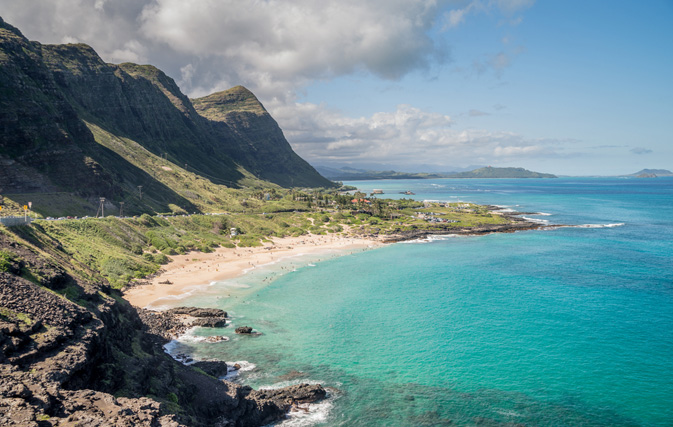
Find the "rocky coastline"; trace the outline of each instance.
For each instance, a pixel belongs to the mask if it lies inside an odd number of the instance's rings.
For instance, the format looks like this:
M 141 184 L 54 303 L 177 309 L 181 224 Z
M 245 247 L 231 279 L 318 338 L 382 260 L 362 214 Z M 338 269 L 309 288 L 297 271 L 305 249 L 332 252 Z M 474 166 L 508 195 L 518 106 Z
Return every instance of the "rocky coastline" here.
M 277 390 L 256 391 L 246 386 L 219 379 L 229 369 L 223 362 L 202 362 L 189 366 L 175 360 L 162 350 L 163 344 L 193 326 L 217 326 L 226 321 L 226 313 L 218 309 L 180 308 L 161 313 L 154 313 L 133 307 L 105 283 L 89 279 L 95 272 L 78 270 L 71 257 L 46 244 L 39 249 L 27 240 L 17 242 L 0 233 L 0 248 L 12 254 L 0 277 L 0 425 L 28 427 L 71 426 L 157 426 L 172 427 L 231 426 L 250 427 L 263 425 L 282 419 L 295 404 L 320 400 L 327 394 L 321 385 L 298 385 Z
M 164 345 L 195 327 L 221 327 L 227 325 L 227 313 L 220 309 L 179 307 L 159 312 L 133 307 L 102 278 L 51 242 L 39 241 L 27 227 L 17 229 L 17 235 L 0 234 L 0 248 L 6 252 L 4 271 L 0 272 L 0 425 L 40 427 L 69 425 L 76 426 L 235 426 L 248 427 L 264 425 L 282 419 L 296 404 L 319 401 L 328 394 L 322 386 L 305 384 L 274 390 L 257 390 L 221 379 L 234 368 L 221 361 L 192 361 L 187 357 L 174 359 L 163 350 Z M 512 219 L 509 224 L 460 229 L 453 227 L 412 230 L 396 234 L 371 236 L 379 241 L 392 242 L 425 238 L 430 235 L 447 234 L 471 235 L 539 229 L 546 226 L 520 218 L 521 213 L 504 213 Z M 249 325 L 236 333 L 255 334 Z M 214 336 L 215 341 L 227 338 Z
M 503 212 L 498 213 L 511 221 L 506 224 L 499 224 L 487 225 L 476 227 L 454 227 L 450 225 L 438 224 L 431 228 L 400 231 L 395 233 L 379 236 L 382 243 L 392 243 L 425 239 L 430 236 L 447 235 L 452 235 L 475 236 L 496 233 L 512 233 L 520 231 L 537 230 L 553 227 L 560 227 L 560 225 L 546 225 L 528 220 L 521 217 L 523 215 L 534 215 L 537 213 L 519 212 Z M 494 206 L 486 206 L 492 211 L 499 211 L 501 208 Z

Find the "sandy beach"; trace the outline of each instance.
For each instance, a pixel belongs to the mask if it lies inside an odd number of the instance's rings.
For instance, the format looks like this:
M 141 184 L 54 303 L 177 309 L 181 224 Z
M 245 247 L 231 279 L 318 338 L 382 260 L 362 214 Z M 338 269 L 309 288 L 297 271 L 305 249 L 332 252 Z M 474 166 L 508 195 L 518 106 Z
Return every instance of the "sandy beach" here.
M 338 235 L 308 235 L 297 237 L 273 238 L 273 242 L 265 242 L 264 246 L 251 248 L 218 248 L 212 253 L 191 252 L 183 255 L 170 256 L 171 262 L 162 267 L 163 272 L 151 279 L 150 283 L 134 286 L 125 291 L 123 297 L 133 305 L 139 307 L 145 307 L 162 298 L 184 294 L 196 286 L 205 286 L 215 281 L 231 279 L 240 276 L 250 269 L 277 261 L 290 256 L 307 255 L 337 250 L 343 250 L 345 254 L 350 250 L 363 249 L 384 244 L 374 239 L 355 238 Z M 168 281 L 172 283 L 159 283 Z

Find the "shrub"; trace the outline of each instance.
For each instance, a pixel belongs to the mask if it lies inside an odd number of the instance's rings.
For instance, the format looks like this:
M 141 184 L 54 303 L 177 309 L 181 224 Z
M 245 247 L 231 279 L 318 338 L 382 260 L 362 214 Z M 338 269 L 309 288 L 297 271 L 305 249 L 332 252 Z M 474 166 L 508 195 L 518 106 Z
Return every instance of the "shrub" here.
M 154 256 L 154 262 L 160 264 L 166 264 L 170 261 L 168 257 L 164 254 L 163 253 L 159 253 L 155 255 Z
M 146 213 L 145 213 L 140 216 L 140 221 L 142 225 L 149 227 L 153 227 L 157 225 L 157 224 L 153 217 Z
M 0 272 L 8 272 L 12 270 L 12 265 L 15 259 L 15 255 L 12 253 L 8 251 L 2 250 L 0 250 Z

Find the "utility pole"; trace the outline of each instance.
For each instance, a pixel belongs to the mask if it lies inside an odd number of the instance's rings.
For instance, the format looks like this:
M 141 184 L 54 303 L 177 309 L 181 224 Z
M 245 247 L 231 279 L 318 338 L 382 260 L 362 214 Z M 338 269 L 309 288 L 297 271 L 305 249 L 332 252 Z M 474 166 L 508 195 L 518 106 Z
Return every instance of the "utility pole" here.
M 100 197 L 99 200 L 100 203 L 99 206 L 96 216 L 96 218 L 98 218 L 98 214 L 100 211 L 101 215 L 101 218 L 104 218 L 104 204 L 106 199 L 104 197 Z
M 120 209 L 119 216 L 122 217 L 123 217 L 123 213 L 124 203 L 126 202 L 120 202 Z
M 142 199 L 142 187 L 144 186 L 140 185 L 138 186 L 137 186 L 139 190 L 139 198 Z

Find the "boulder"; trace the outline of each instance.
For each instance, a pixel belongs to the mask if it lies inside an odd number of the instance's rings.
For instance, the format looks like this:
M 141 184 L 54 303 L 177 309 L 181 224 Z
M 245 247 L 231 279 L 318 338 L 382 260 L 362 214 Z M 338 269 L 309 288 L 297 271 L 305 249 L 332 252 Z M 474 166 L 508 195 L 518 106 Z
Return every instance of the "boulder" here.
M 251 334 L 253 329 L 252 327 L 246 326 L 243 326 L 236 328 L 235 333 L 238 334 Z
M 226 326 L 226 319 L 223 317 L 205 317 L 203 318 L 196 318 L 191 322 L 191 326 L 208 327 L 222 327 Z
M 219 378 L 226 376 L 228 371 L 228 367 L 226 363 L 221 361 L 201 361 L 193 363 L 191 366 L 198 368 L 202 370 L 208 374 L 214 377 Z
M 223 310 L 214 308 L 183 307 L 178 307 L 167 310 L 165 312 L 174 315 L 185 315 L 193 317 L 201 318 L 210 317 L 228 317 L 227 312 Z
M 280 407 L 287 406 L 297 403 L 312 403 L 320 400 L 326 397 L 327 391 L 319 384 L 299 384 L 279 389 L 269 389 L 254 391 L 251 393 L 251 397 L 256 400 L 261 399 L 270 399 Z

